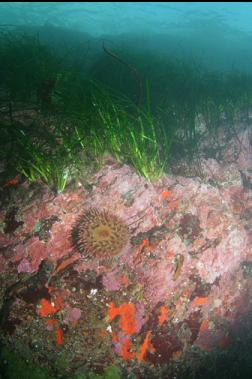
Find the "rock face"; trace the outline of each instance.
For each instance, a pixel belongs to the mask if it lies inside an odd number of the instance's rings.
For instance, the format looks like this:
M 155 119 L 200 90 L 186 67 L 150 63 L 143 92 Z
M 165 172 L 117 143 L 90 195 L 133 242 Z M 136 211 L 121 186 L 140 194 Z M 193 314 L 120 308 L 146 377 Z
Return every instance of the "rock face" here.
M 56 196 L 40 185 L 36 186 L 23 183 L 11 194 L 11 202 L 2 204 L 1 215 L 3 226 L 0 236 L 1 250 L 0 262 L 3 310 L 6 299 L 13 299 L 12 305 L 1 323 L 6 334 L 27 342 L 26 332 L 29 328 L 30 338 L 40 338 L 44 345 L 36 355 L 43 356 L 52 351 L 56 342 L 69 356 L 69 361 L 80 360 L 91 365 L 98 360 L 103 365 L 124 360 L 135 362 L 166 363 L 183 356 L 184 352 L 193 345 L 205 350 L 229 346 L 236 334 L 242 320 L 251 309 L 252 289 L 252 160 L 251 133 L 244 129 L 225 153 L 226 157 L 220 164 L 213 158 L 201 160 L 203 177 L 188 177 L 167 175 L 155 183 L 148 183 L 137 175 L 130 167 L 113 162 L 105 166 L 94 176 L 89 191 L 82 187 Z M 130 241 L 125 246 L 118 259 L 105 264 L 92 257 L 86 258 L 73 248 L 70 238 L 73 226 L 84 210 L 93 207 L 111 212 L 127 224 L 130 231 Z M 42 260 L 51 260 L 54 268 L 43 281 L 38 278 Z M 239 143 L 240 150 L 236 160 L 230 163 L 227 158 Z M 77 346 L 74 355 L 71 349 L 73 343 Z M 83 358 L 83 351 L 87 351 L 88 358 Z M 16 282 L 20 283 L 15 288 L 10 287 Z

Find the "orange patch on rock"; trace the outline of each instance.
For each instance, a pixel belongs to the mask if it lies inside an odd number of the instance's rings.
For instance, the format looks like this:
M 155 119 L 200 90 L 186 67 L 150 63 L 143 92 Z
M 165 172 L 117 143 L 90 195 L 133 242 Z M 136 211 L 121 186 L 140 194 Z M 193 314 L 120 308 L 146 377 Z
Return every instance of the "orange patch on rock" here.
M 137 353 L 130 351 L 132 344 L 130 336 L 137 332 L 135 317 L 136 313 L 135 305 L 132 303 L 124 303 L 117 308 L 114 303 L 111 303 L 109 307 L 109 317 L 110 321 L 114 320 L 118 316 L 120 317 L 119 324 L 121 330 L 124 336 L 126 337 L 122 344 L 121 355 L 125 360 L 134 359 Z M 112 337 L 113 342 L 115 343 L 119 341 L 118 335 L 113 332 Z
M 12 179 L 8 180 L 5 184 L 3 184 L 2 188 L 6 188 L 16 186 L 20 183 L 20 178 L 21 180 L 19 173 L 17 176 Z
M 51 328 L 55 330 L 56 340 L 56 345 L 62 345 L 64 342 L 63 336 L 63 332 L 61 328 L 57 325 L 59 325 L 57 320 L 55 319 L 48 319 L 50 320 L 46 320 L 46 322 L 49 328 Z
M 166 200 L 167 199 L 171 196 L 172 192 L 168 190 L 165 190 L 161 192 L 161 195 L 162 199 Z
M 135 316 L 136 312 L 135 305 L 132 303 L 123 303 L 120 307 L 116 307 L 114 303 L 111 303 L 109 307 L 109 318 L 111 322 L 115 317 L 120 316 L 120 319 L 119 324 L 121 329 L 125 336 L 126 335 L 131 335 L 135 333 L 136 333 L 136 325 Z
M 161 326 L 162 326 L 165 321 L 167 321 L 168 317 L 169 310 L 168 309 L 166 306 L 161 306 L 160 309 L 160 315 L 158 317 L 160 327 Z
M 52 314 L 54 314 L 58 312 L 59 310 L 59 308 L 58 308 L 53 305 L 46 299 L 41 299 L 40 304 L 40 308 L 38 310 L 38 314 L 42 317 L 46 317 Z
M 60 309 L 62 309 L 64 306 L 64 304 L 62 296 L 57 292 L 56 291 L 54 298 L 53 296 L 53 300 L 55 307 L 56 307 Z
M 131 352 L 130 350 L 132 347 L 132 343 L 130 339 L 128 338 L 123 342 L 122 349 L 122 354 L 121 354 L 124 360 L 127 360 L 134 359 L 136 355 L 136 352 Z
M 56 331 L 56 344 L 58 345 L 62 345 L 64 342 L 63 336 L 63 332 L 61 328 L 57 328 Z
M 63 300 L 61 296 L 57 294 L 53 300 L 53 304 L 46 299 L 44 298 L 42 298 L 39 304 L 40 306 L 37 311 L 40 316 L 43 317 L 47 317 L 58 312 L 62 309 L 64 305 Z
M 207 302 L 208 298 L 209 297 L 197 297 L 192 301 L 192 305 L 195 306 L 202 306 Z
M 139 361 L 144 361 L 146 356 L 146 354 L 149 350 L 149 352 L 154 352 L 155 350 L 155 349 L 151 342 L 151 331 L 148 331 L 143 343 L 140 349 L 140 352 L 138 356 Z

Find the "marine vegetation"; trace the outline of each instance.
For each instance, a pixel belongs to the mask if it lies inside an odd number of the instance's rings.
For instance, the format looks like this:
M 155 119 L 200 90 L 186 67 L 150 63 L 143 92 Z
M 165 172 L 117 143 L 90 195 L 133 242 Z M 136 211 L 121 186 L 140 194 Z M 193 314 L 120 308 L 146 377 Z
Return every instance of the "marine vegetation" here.
M 1 144 L 0 157 L 7 164 L 10 177 L 4 179 L 9 180 L 18 173 L 30 181 L 42 181 L 57 192 L 63 192 L 68 185 L 83 178 L 91 164 L 92 170 L 100 167 L 106 154 L 112 155 L 118 162 L 132 165 L 138 174 L 143 176 L 149 181 L 155 181 L 171 170 L 178 160 L 184 159 L 188 164 L 197 159 L 199 142 L 208 135 L 210 142 L 205 154 L 216 156 L 220 153 L 221 148 L 216 137 L 221 126 L 226 128 L 227 134 L 230 138 L 236 136 L 235 121 L 242 119 L 249 123 L 249 109 L 252 103 L 252 77 L 248 74 L 237 72 L 210 72 L 191 63 L 155 56 L 150 53 L 131 52 L 127 50 L 118 52 L 104 43 L 102 53 L 97 54 L 91 63 L 86 56 L 82 56 L 80 65 L 80 51 L 72 52 L 71 47 L 63 51 L 42 43 L 37 35 L 17 33 L 2 30 L 0 37 L 0 53 L 1 63 L 0 78 L 2 82 L 1 105 L 0 112 Z

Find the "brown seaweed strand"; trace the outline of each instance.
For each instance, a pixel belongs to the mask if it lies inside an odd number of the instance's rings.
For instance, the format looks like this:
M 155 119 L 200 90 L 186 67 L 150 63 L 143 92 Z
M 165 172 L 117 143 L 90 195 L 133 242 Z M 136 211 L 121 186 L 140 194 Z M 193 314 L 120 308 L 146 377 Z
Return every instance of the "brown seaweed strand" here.
M 138 98 L 138 105 L 141 105 L 143 100 L 143 85 L 141 76 L 137 69 L 130 64 L 126 62 L 121 58 L 115 54 L 105 46 L 105 42 L 103 40 L 103 48 L 104 52 L 118 61 L 122 64 L 126 66 L 131 72 L 132 73 L 134 78 L 138 84 L 139 93 Z

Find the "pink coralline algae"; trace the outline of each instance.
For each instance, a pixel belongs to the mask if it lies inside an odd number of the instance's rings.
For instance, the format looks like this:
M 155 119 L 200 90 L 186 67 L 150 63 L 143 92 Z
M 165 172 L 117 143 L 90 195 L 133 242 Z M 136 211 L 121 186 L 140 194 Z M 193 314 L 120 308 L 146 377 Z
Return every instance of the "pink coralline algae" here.
M 80 308 L 72 307 L 74 308 L 68 307 L 66 307 L 66 315 L 64 321 L 64 322 L 69 323 L 69 322 L 72 323 L 73 326 L 75 326 L 81 317 L 82 312 Z
M 29 261 L 25 258 L 23 259 L 22 259 L 18 266 L 18 271 L 19 273 L 26 272 L 31 272 L 31 266 Z
M 118 291 L 121 287 L 120 275 L 118 275 L 118 273 L 111 271 L 113 272 L 109 272 L 104 275 L 103 276 L 102 281 L 105 288 L 110 291 Z

